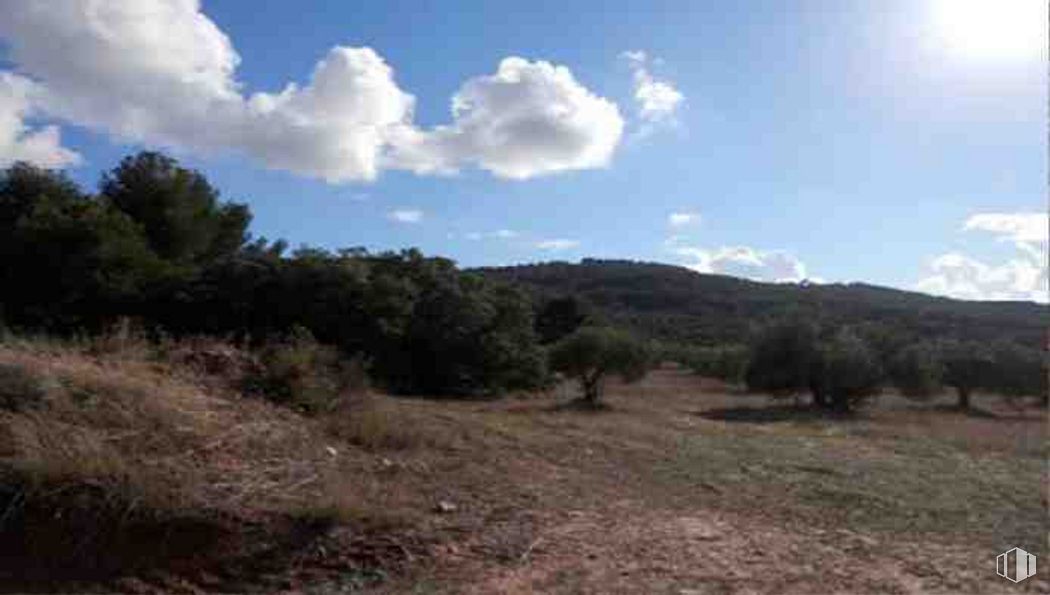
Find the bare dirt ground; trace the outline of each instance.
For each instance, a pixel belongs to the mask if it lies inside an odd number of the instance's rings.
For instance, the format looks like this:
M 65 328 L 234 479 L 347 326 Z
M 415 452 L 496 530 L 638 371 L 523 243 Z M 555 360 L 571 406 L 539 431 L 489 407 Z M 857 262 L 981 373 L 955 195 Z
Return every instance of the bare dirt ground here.
M 611 387 L 608 411 L 590 412 L 557 406 L 572 397 L 568 388 L 546 396 L 490 402 L 445 402 L 391 399 L 392 418 L 419 435 L 427 447 L 374 451 L 380 472 L 362 516 L 390 528 L 401 553 L 396 564 L 377 567 L 374 574 L 334 575 L 285 583 L 287 589 L 311 592 L 454 593 L 958 593 L 1050 592 L 1046 571 L 1016 586 L 995 575 L 995 555 L 1017 545 L 1043 558 L 1047 552 L 1046 466 L 1047 438 L 1043 411 L 1007 408 L 992 398 L 977 401 L 984 414 L 965 414 L 932 404 L 918 405 L 887 396 L 858 419 L 828 418 L 756 397 L 734 394 L 675 369 L 664 369 L 638 385 Z

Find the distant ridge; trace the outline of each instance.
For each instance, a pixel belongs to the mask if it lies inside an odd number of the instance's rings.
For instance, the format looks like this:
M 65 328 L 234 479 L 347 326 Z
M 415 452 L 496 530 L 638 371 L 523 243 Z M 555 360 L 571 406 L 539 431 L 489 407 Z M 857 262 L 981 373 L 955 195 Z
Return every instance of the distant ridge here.
M 585 259 L 578 263 L 550 262 L 503 267 L 485 267 L 472 270 L 483 275 L 517 284 L 539 297 L 574 295 L 588 301 L 607 322 L 624 326 L 646 336 L 673 341 L 717 343 L 742 341 L 754 325 L 790 312 L 799 312 L 839 324 L 879 323 L 918 337 L 971 339 L 983 341 L 1012 340 L 1039 348 L 1050 321 L 1050 308 L 1044 304 L 1016 301 L 966 301 L 862 283 L 768 283 L 715 274 L 702 274 L 680 266 L 623 260 Z

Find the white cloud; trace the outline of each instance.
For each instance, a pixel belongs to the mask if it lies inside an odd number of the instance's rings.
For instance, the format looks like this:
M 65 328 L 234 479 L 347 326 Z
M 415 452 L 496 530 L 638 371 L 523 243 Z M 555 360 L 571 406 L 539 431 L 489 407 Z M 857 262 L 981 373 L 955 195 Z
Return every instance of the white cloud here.
M 672 227 L 682 227 L 694 224 L 698 224 L 701 220 L 701 214 L 694 212 L 673 212 L 668 217 L 668 224 Z
M 501 239 L 506 240 L 515 238 L 519 236 L 519 233 L 513 230 L 507 229 L 499 229 L 491 232 L 469 232 L 463 235 L 467 240 L 477 241 L 485 239 Z
M 34 112 L 33 97 L 38 91 L 36 85 L 26 78 L 6 72 L 0 72 L 0 167 L 6 167 L 17 161 L 26 161 L 42 167 L 57 168 L 79 163 L 81 158 L 77 153 L 62 146 L 59 131 L 56 126 L 44 126 L 32 131 L 25 121 Z
M 963 227 L 964 231 L 976 230 L 990 232 L 998 236 L 1002 240 L 1014 242 L 1017 247 L 1027 252 L 1038 255 L 1050 240 L 1050 226 L 1047 213 L 988 213 L 974 215 L 968 218 Z
M 530 62 L 518 57 L 502 59 L 496 74 L 472 78 L 462 86 L 452 99 L 453 124 L 425 132 L 404 129 L 393 151 L 392 164 L 422 173 L 451 171 L 463 164 L 473 164 L 502 178 L 521 179 L 562 171 L 603 167 L 608 164 L 621 138 L 624 124 L 616 104 L 593 94 L 575 80 L 568 68 L 542 61 Z
M 555 251 L 559 251 L 574 248 L 579 246 L 580 242 L 576 240 L 564 239 L 551 239 L 547 240 L 543 240 L 536 243 L 536 247 L 542 250 Z
M 386 168 L 408 169 L 420 173 L 449 173 L 472 164 L 502 177 L 520 179 L 567 170 L 606 166 L 619 142 L 623 125 L 617 106 L 580 86 L 566 67 L 514 58 L 503 59 L 496 74 L 469 79 L 453 97 L 453 122 L 427 131 L 413 126 L 415 98 L 398 87 L 391 67 L 372 48 L 333 47 L 315 68 L 306 85 L 291 83 L 278 93 L 258 92 L 247 96 L 235 72 L 241 60 L 228 37 L 201 11 L 199 0 L 55 0 L 47 2 L 0 0 L 0 36 L 8 45 L 11 60 L 40 88 L 39 109 L 54 117 L 115 135 L 122 140 L 201 151 L 231 151 L 244 154 L 267 166 L 338 182 L 375 179 Z M 57 131 L 45 128 L 44 134 L 57 136 Z
M 745 246 L 724 246 L 714 250 L 683 246 L 674 248 L 675 253 L 689 260 L 685 266 L 702 273 L 731 275 L 761 281 L 784 282 L 799 282 L 807 279 L 817 281 L 808 277 L 806 266 L 798 259 L 789 253 L 777 250 L 771 251 L 764 251 Z
M 423 220 L 424 214 L 421 210 L 415 209 L 397 209 L 389 212 L 388 217 L 393 221 L 400 223 L 408 223 L 412 224 L 419 223 Z
M 1049 219 L 1047 213 L 989 213 L 972 215 L 961 228 L 965 231 L 982 231 L 991 233 L 1004 241 L 1012 241 L 1019 252 L 1004 262 L 990 263 L 956 252 L 939 255 L 927 264 L 925 275 L 916 285 L 918 290 L 963 299 L 990 300 L 1028 300 L 1046 302 L 1048 298 L 1048 277 L 1047 268 Z
M 986 300 L 1022 300 L 1047 301 L 1047 275 L 1046 268 L 1029 259 L 1013 259 L 1001 264 L 991 265 L 958 253 L 948 253 L 935 258 L 928 264 L 928 276 L 919 281 L 916 288 L 922 291 L 963 299 Z
M 654 78 L 650 70 L 651 61 L 645 51 L 626 51 L 621 54 L 631 68 L 634 84 L 634 98 L 637 105 L 639 119 L 649 123 L 673 122 L 675 115 L 686 97 L 669 81 Z

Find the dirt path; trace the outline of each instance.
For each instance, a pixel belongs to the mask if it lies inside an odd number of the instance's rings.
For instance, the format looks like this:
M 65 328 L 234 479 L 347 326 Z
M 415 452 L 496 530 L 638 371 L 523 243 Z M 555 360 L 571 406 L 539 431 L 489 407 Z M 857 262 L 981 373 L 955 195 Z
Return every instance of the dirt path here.
M 448 547 L 438 554 L 435 574 L 416 587 L 417 592 L 502 593 L 674 593 L 684 595 L 715 593 L 870 593 L 1047 592 L 1050 583 L 1037 577 L 1023 585 L 1014 586 L 994 576 L 994 560 L 983 559 L 981 553 L 939 544 L 909 542 L 901 546 L 868 534 L 794 527 L 790 530 L 755 519 L 743 519 L 725 512 L 701 511 L 684 516 L 678 511 L 643 511 L 632 502 L 620 502 L 602 511 L 571 511 L 549 517 L 527 531 L 529 539 L 518 539 L 520 555 L 494 562 L 488 536 Z

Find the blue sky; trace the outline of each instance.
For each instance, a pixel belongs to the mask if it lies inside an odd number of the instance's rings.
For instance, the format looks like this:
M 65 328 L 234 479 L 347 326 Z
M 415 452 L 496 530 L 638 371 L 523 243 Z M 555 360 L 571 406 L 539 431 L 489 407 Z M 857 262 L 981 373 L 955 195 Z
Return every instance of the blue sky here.
M 363 245 L 376 250 L 416 246 L 469 266 L 594 257 L 651 260 L 770 280 L 862 281 L 970 298 L 1046 300 L 1046 16 L 1042 0 L 850 0 L 706 2 L 332 2 L 264 3 L 235 0 L 109 0 L 96 13 L 83 0 L 59 0 L 46 13 L 18 0 L 0 0 L 10 18 L 0 32 L 7 45 L 0 96 L 0 164 L 21 158 L 66 167 L 75 178 L 91 185 L 124 154 L 143 147 L 165 149 L 207 174 L 227 198 L 251 204 L 254 234 L 332 248 Z M 318 93 L 310 72 L 327 59 L 331 93 Z M 470 114 L 454 118 L 449 107 L 457 94 L 470 100 Z M 372 52 L 330 53 L 338 45 Z M 645 110 L 645 88 L 658 94 Z M 361 72 L 363 83 L 344 82 Z M 292 81 L 299 87 L 278 95 Z

